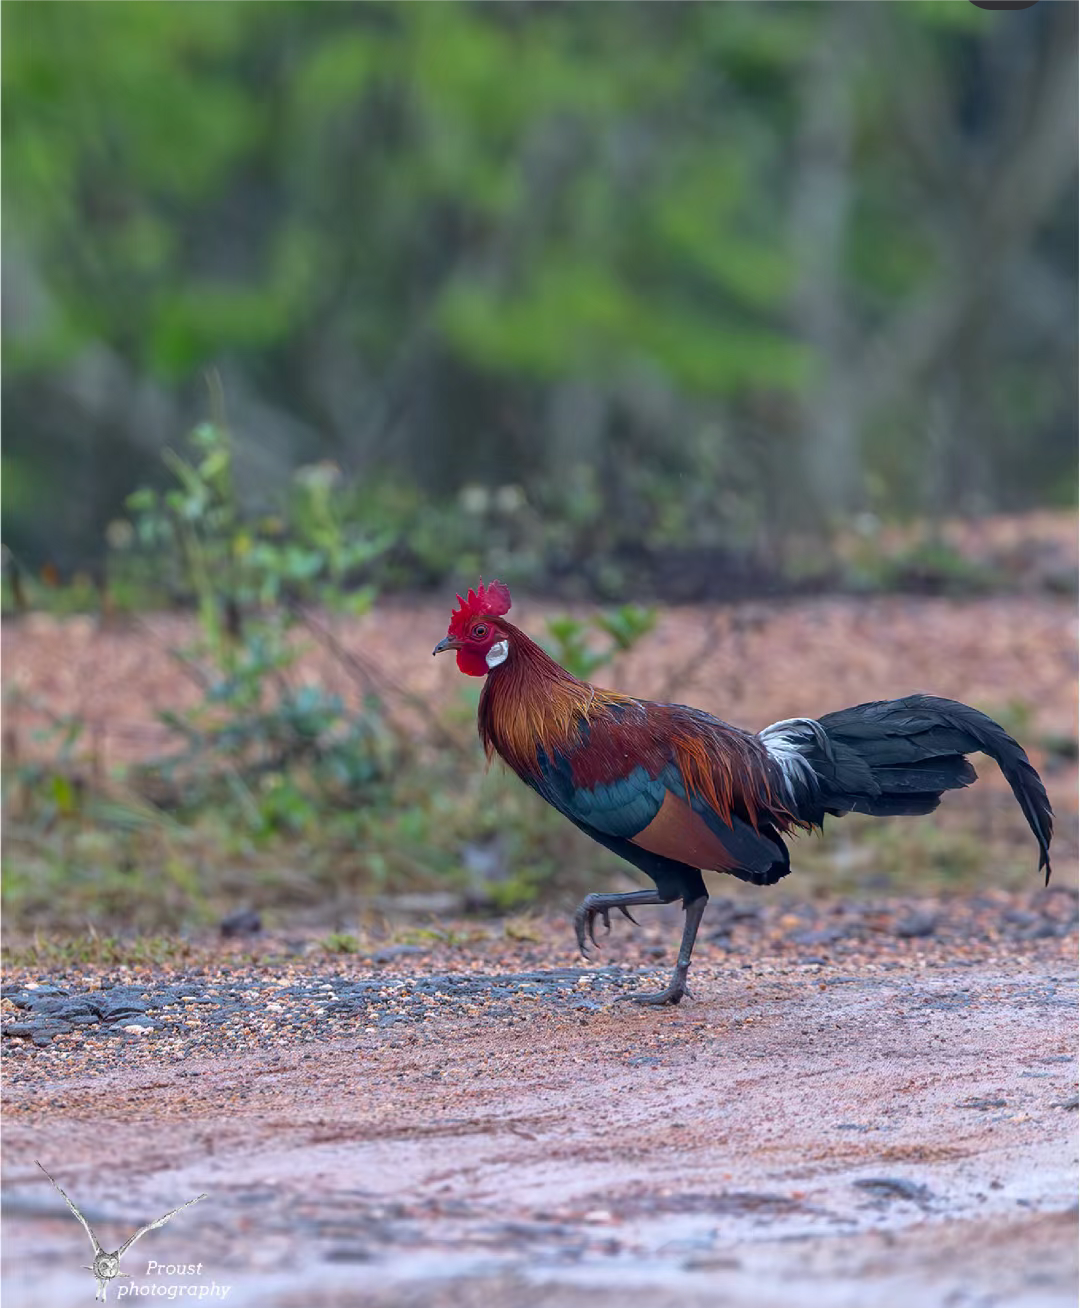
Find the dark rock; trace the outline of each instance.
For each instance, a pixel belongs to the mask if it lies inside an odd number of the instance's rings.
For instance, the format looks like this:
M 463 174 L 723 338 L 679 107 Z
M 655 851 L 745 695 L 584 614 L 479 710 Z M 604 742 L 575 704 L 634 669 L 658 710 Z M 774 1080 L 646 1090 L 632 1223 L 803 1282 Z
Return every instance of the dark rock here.
M 64 998 L 56 998 L 48 997 L 39 999 L 35 992 L 31 992 L 28 1003 L 20 1006 L 31 1008 L 35 1013 L 50 1014 L 55 1014 L 65 1010 L 69 1007 L 72 1001 Z
M 258 935 L 262 930 L 261 918 L 258 913 L 249 909 L 242 909 L 229 914 L 220 921 L 219 928 L 221 935 L 225 938 L 232 938 Z
M 927 1187 L 903 1178 L 883 1177 L 885 1178 L 865 1178 L 853 1182 L 854 1187 L 867 1192 L 877 1199 L 888 1202 L 897 1199 L 915 1203 L 924 1206 L 933 1200 L 933 1194 Z
M 936 931 L 938 923 L 937 915 L 928 911 L 913 911 L 893 924 L 893 934 L 900 938 L 922 938 L 932 936 Z
M 88 1018 L 95 1021 L 99 1019 L 106 1002 L 98 997 L 77 997 L 56 1001 L 50 1001 L 46 1004 L 33 1004 L 34 1013 L 43 1013 L 60 1017 L 67 1021 L 77 1018 Z
M 108 1006 L 102 1014 L 102 1022 L 114 1023 L 132 1017 L 139 1016 L 146 1013 L 148 1007 L 145 1003 L 137 1001 L 130 1001 Z
M 398 958 L 424 954 L 429 951 L 420 946 L 408 945 L 398 945 L 384 948 L 373 955 L 372 961 L 376 963 L 386 963 Z
M 1046 919 L 1041 919 L 1035 923 L 1024 927 L 1015 933 L 1017 938 L 1023 940 L 1034 940 L 1069 935 L 1071 928 L 1069 924 L 1059 923 Z
M 763 916 L 763 910 L 759 907 L 728 899 L 712 899 L 710 907 L 710 912 L 714 921 L 728 925 L 738 922 L 760 922 Z
M 843 939 L 848 933 L 844 928 L 837 926 L 826 927 L 826 928 L 810 930 L 805 929 L 793 931 L 788 938 L 793 942 L 802 945 L 816 945 L 831 944 Z
M 1039 926 L 1042 920 L 1039 914 L 1019 909 L 1012 909 L 1002 913 L 1003 921 L 1012 926 L 1028 929 Z

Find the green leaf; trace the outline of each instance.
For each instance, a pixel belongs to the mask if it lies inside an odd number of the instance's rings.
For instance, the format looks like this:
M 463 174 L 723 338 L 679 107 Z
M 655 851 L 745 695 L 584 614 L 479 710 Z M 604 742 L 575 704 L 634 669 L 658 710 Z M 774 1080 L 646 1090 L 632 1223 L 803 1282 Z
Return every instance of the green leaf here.
M 63 774 L 54 773 L 51 780 L 51 787 L 53 798 L 60 813 L 66 816 L 74 814 L 78 809 L 77 793 L 70 779 Z

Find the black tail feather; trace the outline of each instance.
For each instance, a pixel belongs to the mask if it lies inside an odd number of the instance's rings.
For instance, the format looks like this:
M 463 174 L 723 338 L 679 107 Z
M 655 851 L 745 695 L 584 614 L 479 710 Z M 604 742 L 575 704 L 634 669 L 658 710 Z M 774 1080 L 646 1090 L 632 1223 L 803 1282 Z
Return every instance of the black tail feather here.
M 1021 746 L 998 724 L 982 712 L 952 700 L 924 695 L 913 695 L 899 700 L 868 703 L 823 716 L 819 721 L 829 740 L 828 757 L 810 756 L 824 791 L 822 802 L 826 812 L 857 811 L 876 814 L 921 813 L 932 811 L 944 790 L 966 786 L 977 776 L 964 754 L 983 752 L 996 761 L 1010 786 L 1037 841 L 1040 850 L 1039 869 L 1045 868 L 1047 885 L 1051 874 L 1049 847 L 1053 832 L 1052 811 L 1043 783 Z
M 977 779 L 975 769 L 963 755 L 957 753 L 922 760 L 905 765 L 874 766 L 873 775 L 883 793 L 893 795 L 929 792 L 940 793 L 946 790 L 966 787 Z
M 836 816 L 841 816 L 847 812 L 856 812 L 876 816 L 926 815 L 940 806 L 940 794 L 934 793 L 903 795 L 883 795 L 876 797 L 859 797 L 842 810 L 825 810 Z

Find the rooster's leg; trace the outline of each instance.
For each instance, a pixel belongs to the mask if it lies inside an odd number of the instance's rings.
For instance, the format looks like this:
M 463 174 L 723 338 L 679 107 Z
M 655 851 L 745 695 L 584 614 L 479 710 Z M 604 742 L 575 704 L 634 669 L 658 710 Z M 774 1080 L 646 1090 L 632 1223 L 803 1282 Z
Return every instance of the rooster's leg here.
M 685 924 L 677 963 L 671 983 L 665 990 L 656 993 L 634 994 L 618 997 L 621 999 L 639 1004 L 652 1005 L 678 1004 L 683 997 L 689 995 L 686 978 L 696 937 L 704 910 L 708 901 L 708 896 L 704 894 L 685 903 Z
M 588 957 L 586 937 L 596 946 L 595 926 L 598 916 L 606 928 L 610 932 L 610 910 L 617 909 L 633 922 L 633 918 L 627 908 L 632 905 L 657 905 L 671 901 L 661 897 L 657 890 L 643 890 L 621 894 L 588 894 L 574 915 L 574 924 L 580 951 L 584 957 Z

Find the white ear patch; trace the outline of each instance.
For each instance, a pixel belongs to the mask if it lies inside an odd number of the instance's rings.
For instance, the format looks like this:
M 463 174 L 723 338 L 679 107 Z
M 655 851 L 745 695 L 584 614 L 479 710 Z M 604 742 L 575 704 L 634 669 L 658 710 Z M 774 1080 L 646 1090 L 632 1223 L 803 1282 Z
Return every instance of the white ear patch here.
M 493 669 L 503 663 L 507 659 L 509 651 L 509 643 L 507 639 L 503 639 L 493 644 L 486 655 L 486 662 L 489 669 Z

